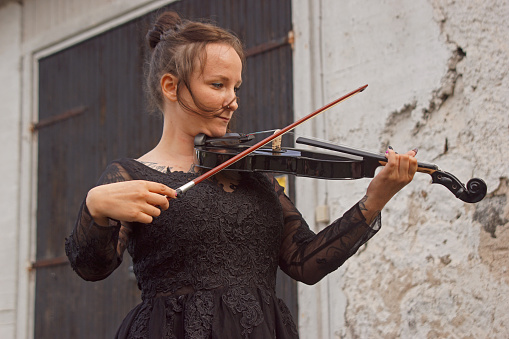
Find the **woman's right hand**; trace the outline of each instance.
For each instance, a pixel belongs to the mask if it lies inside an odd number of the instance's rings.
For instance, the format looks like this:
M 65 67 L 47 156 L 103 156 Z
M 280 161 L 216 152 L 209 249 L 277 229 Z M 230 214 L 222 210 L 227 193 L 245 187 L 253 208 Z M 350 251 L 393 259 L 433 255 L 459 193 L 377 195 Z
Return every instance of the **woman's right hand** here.
M 169 198 L 177 198 L 174 190 L 163 184 L 154 182 L 139 180 L 133 180 L 108 184 L 97 186 L 90 190 L 86 199 L 86 204 L 90 213 L 94 220 L 98 225 L 105 226 L 109 225 L 109 218 L 117 220 L 130 222 L 151 223 L 153 219 L 161 214 L 161 210 L 166 210 L 169 206 Z

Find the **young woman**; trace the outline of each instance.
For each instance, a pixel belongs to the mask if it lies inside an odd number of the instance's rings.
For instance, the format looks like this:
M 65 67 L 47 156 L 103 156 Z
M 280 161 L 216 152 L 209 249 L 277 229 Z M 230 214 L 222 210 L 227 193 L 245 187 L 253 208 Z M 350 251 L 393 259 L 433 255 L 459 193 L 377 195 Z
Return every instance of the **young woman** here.
M 175 189 L 200 175 L 194 161 L 194 137 L 201 132 L 214 138 L 226 134 L 228 124 L 238 105 L 236 93 L 240 86 L 244 57 L 241 44 L 234 35 L 211 24 L 182 20 L 176 13 L 166 12 L 159 17 L 146 37 L 152 49 L 147 85 L 153 101 L 164 114 L 164 126 L 161 140 L 155 148 L 138 159 L 121 159 L 110 164 L 95 187 L 88 192 L 72 234 L 66 241 L 66 252 L 75 271 L 85 280 L 102 280 L 119 266 L 126 248 L 132 257 L 136 276 L 142 293 L 142 302 L 128 314 L 118 330 L 117 338 L 298 338 L 297 330 L 286 306 L 275 294 L 276 272 L 278 265 L 290 277 L 311 285 L 336 269 L 380 229 L 380 212 L 391 197 L 411 181 L 417 167 L 413 150 L 401 156 L 390 149 L 386 152 L 388 163 L 371 182 L 364 197 L 340 218 L 318 234 L 313 233 L 277 182 L 267 174 L 221 172 L 176 199 Z

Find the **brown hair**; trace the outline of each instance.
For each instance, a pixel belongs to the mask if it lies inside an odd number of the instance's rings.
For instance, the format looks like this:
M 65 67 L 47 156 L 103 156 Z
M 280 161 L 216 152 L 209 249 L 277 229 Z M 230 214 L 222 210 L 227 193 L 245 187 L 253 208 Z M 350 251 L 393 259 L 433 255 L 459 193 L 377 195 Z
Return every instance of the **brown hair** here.
M 206 55 L 204 52 L 207 45 L 211 43 L 224 43 L 230 45 L 237 53 L 241 59 L 243 66 L 245 60 L 244 51 L 241 42 L 234 34 L 211 23 L 193 21 L 182 19 L 176 12 L 168 11 L 158 16 L 152 28 L 148 31 L 146 38 L 151 50 L 151 54 L 147 67 L 146 84 L 149 97 L 149 101 L 153 108 L 158 107 L 162 112 L 163 96 L 160 85 L 160 78 L 167 73 L 176 76 L 178 80 L 177 89 L 177 96 L 179 104 L 188 111 L 197 113 L 181 100 L 180 93 L 182 84 L 186 86 L 194 102 L 199 109 L 205 112 L 214 113 L 217 109 L 205 107 L 195 100 L 190 87 L 190 79 L 198 60 L 204 68 Z

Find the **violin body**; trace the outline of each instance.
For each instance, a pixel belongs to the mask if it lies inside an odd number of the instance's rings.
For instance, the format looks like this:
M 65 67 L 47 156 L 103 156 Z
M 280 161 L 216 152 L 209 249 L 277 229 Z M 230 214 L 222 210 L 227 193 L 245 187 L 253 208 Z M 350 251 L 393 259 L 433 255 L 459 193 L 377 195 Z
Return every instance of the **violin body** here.
M 357 179 L 365 177 L 373 177 L 374 171 L 367 163 L 360 158 L 338 156 L 338 155 L 302 150 L 291 148 L 285 148 L 280 151 L 274 151 L 269 148 L 260 148 L 249 155 L 232 164 L 225 170 L 270 172 L 322 179 Z M 237 155 L 240 152 L 248 148 L 248 146 L 241 145 L 231 148 L 223 147 L 216 147 L 196 146 L 195 149 L 198 162 L 198 167 L 208 169 L 216 167 L 218 163 L 223 163 Z

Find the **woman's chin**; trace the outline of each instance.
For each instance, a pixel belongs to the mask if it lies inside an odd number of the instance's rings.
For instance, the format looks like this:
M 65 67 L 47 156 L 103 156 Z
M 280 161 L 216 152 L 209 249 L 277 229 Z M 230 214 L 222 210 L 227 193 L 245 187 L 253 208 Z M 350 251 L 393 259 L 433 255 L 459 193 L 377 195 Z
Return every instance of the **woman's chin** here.
M 209 137 L 213 138 L 217 138 L 222 137 L 226 134 L 227 130 L 225 129 L 216 129 L 214 130 L 209 130 L 204 133 L 205 134 Z

